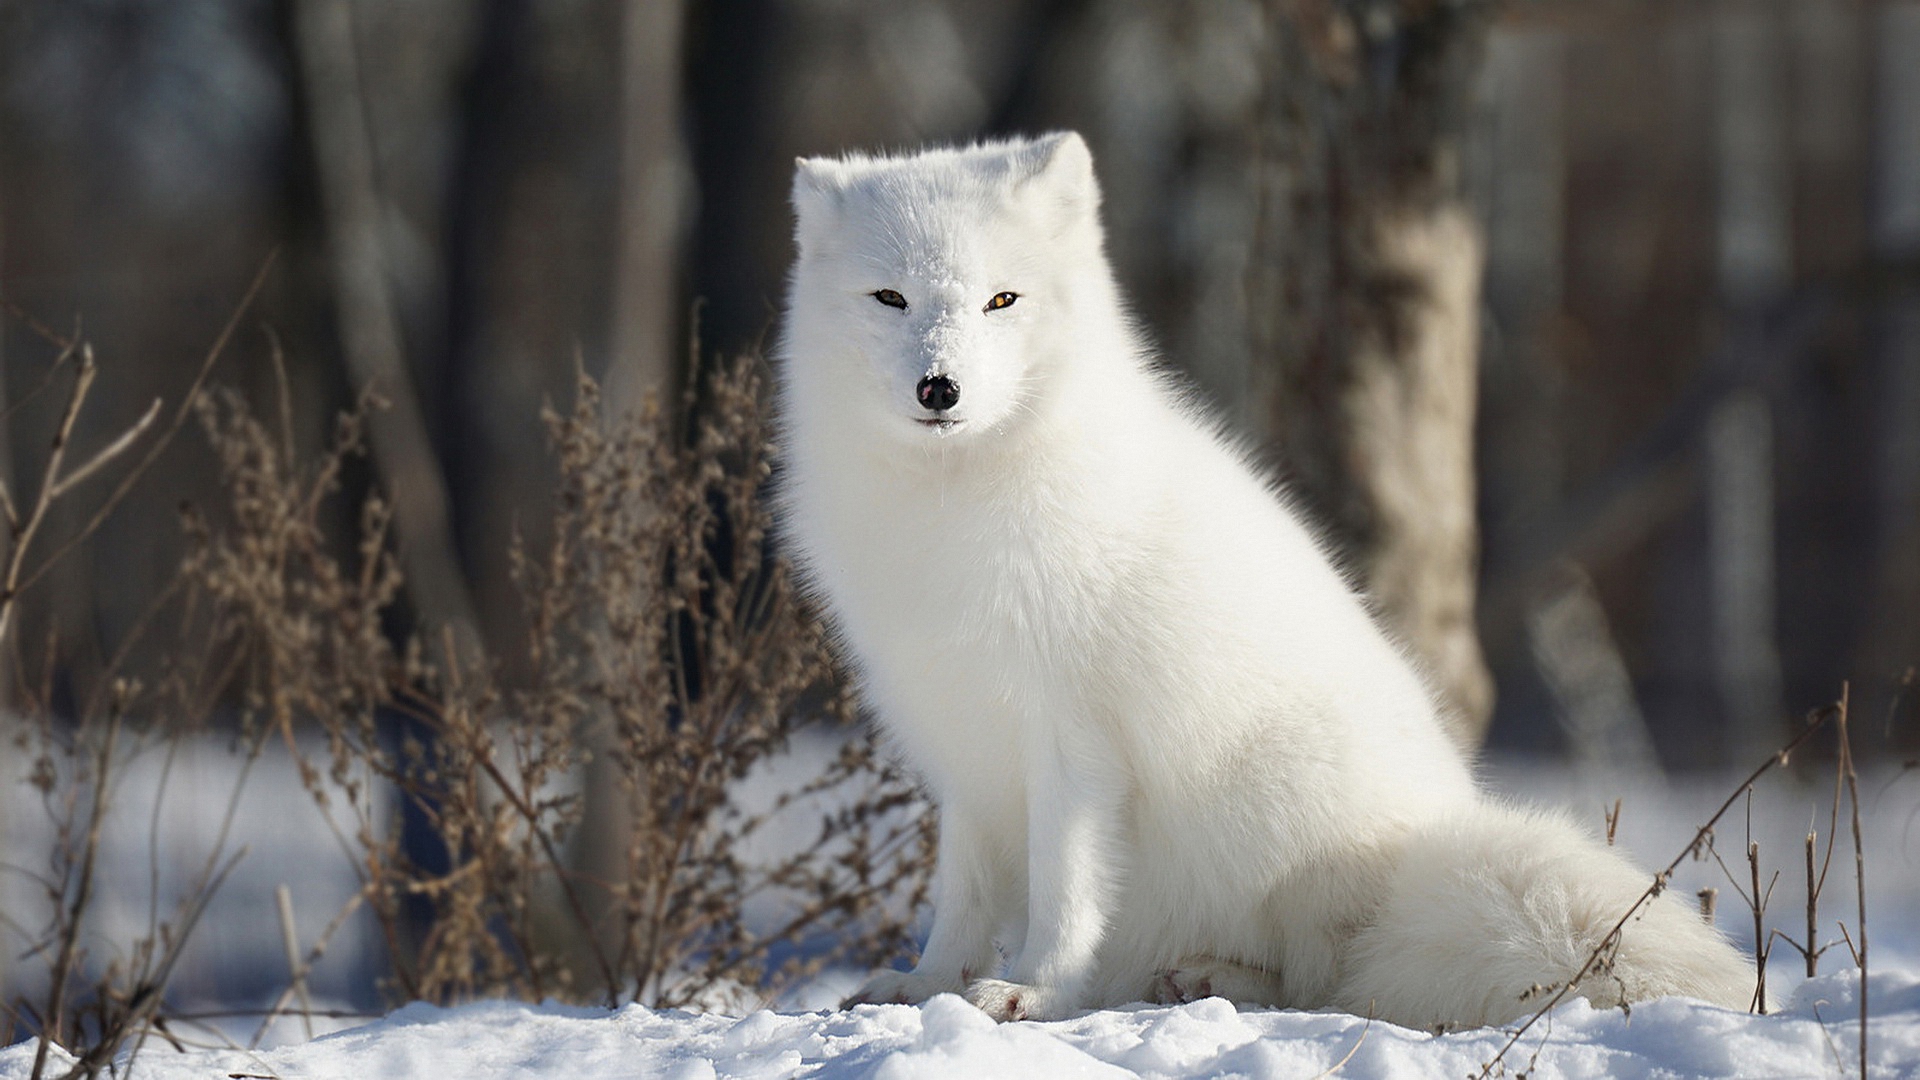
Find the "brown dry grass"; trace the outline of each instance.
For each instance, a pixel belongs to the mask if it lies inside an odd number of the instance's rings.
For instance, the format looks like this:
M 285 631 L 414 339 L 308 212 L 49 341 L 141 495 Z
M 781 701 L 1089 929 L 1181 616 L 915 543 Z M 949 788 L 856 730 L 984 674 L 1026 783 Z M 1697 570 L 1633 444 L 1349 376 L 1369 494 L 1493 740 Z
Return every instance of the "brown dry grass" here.
M 737 803 L 743 779 L 774 761 L 811 724 L 841 732 L 853 704 L 819 621 L 795 591 L 787 564 L 771 554 L 764 491 L 771 471 L 759 368 L 743 359 L 718 365 L 676 417 L 654 407 L 625 419 L 602 416 L 596 385 L 583 375 L 571 409 L 546 414 L 556 465 L 551 539 L 509 541 L 530 631 L 510 664 L 441 635 L 402 636 L 404 583 L 390 537 L 390 508 L 374 496 L 359 507 L 352 537 L 329 536 L 349 461 L 361 453 L 371 398 L 340 418 L 331 449 L 314 462 L 295 462 L 289 434 L 262 422 L 236 392 L 196 389 L 190 406 L 218 459 L 227 505 L 184 514 L 189 553 L 135 637 L 166 637 L 169 646 L 147 671 L 127 672 L 132 641 L 75 708 L 52 677 L 20 680 L 12 741 L 57 828 L 44 866 L 14 867 L 43 886 L 52 915 L 44 925 L 7 927 L 46 970 L 36 993 L 0 1005 L 13 1031 L 42 1037 L 34 1075 L 93 1075 L 152 1033 L 175 1039 L 164 1002 L 173 965 L 234 859 L 223 826 L 188 902 L 139 941 L 110 943 L 108 959 L 88 955 L 101 832 L 119 775 L 135 753 L 172 753 L 193 732 L 226 732 L 241 761 L 232 807 L 253 760 L 277 740 L 298 760 L 307 792 L 329 813 L 359 891 L 318 939 L 287 943 L 294 973 L 273 1012 L 284 1010 L 345 920 L 369 911 L 386 938 L 390 998 L 446 1001 L 498 995 L 654 1006 L 760 1003 L 827 964 L 879 965 L 905 952 L 932 860 L 931 814 L 864 737 L 846 734 L 838 757 L 759 814 Z M 791 840 L 793 815 L 815 823 L 801 842 Z

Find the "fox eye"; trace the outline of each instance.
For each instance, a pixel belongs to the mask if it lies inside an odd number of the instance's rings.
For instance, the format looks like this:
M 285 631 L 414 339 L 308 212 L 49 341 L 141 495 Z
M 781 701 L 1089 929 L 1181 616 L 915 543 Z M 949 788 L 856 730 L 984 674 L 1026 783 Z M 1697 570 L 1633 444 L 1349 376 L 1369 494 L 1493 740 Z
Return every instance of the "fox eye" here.
M 899 309 L 904 309 L 908 306 L 906 298 L 900 292 L 890 289 L 881 289 L 870 294 L 878 301 L 887 306 Z
M 1010 306 L 1019 298 L 1019 294 L 1007 290 L 996 294 L 988 302 L 983 310 L 990 311 L 1002 309 Z

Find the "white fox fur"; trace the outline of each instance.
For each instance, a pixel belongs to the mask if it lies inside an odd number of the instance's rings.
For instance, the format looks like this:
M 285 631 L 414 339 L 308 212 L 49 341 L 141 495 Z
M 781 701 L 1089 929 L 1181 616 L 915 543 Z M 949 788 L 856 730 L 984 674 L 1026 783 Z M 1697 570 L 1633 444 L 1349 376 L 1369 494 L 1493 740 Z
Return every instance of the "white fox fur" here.
M 801 160 L 794 183 L 798 244 L 779 356 L 785 534 L 847 648 L 878 721 L 928 786 L 941 812 L 934 922 L 917 968 L 874 976 L 862 998 L 909 1002 L 956 991 L 998 1018 L 1054 1018 L 1085 1008 L 1217 992 L 1247 1002 L 1305 1008 L 1332 1006 L 1412 1026 L 1459 1027 L 1508 1021 L 1537 1007 L 1537 987 L 1568 981 L 1651 879 L 1562 820 L 1509 808 L 1482 796 L 1419 678 L 1275 488 L 1196 405 L 1159 374 L 1124 310 L 1104 249 L 1088 148 L 1072 133 L 903 155 Z M 1753 983 L 1744 961 L 1686 906 L 1663 896 L 1629 926 L 1612 965 L 1579 989 L 1602 1003 L 1679 993 L 1744 1009 Z M 916 396 L 932 376 L 958 392 L 939 412 Z

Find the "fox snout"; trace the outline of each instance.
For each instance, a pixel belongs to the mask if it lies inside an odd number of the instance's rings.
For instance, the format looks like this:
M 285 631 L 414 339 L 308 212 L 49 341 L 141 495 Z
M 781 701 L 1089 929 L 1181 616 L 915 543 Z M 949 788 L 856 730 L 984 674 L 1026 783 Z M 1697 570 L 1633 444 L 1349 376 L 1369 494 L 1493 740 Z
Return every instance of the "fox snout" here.
M 916 399 L 923 408 L 936 413 L 953 408 L 960 400 L 960 387 L 957 381 L 943 374 L 930 374 L 920 379 L 916 387 Z

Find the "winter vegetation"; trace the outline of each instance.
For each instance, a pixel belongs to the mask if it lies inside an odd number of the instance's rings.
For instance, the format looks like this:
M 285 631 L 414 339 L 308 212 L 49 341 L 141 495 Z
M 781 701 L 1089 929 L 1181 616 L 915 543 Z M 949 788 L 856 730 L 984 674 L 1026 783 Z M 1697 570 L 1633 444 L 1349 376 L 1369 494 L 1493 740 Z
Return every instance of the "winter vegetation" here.
M 761 0 L 206 0 L 8 0 L 0 20 L 0 1077 L 519 1076 L 1907 1076 L 1920 1060 L 1920 66 L 1920 4 L 1913 1 L 1235 0 L 1231 3 Z M 840 1008 L 874 969 L 909 967 L 925 942 L 938 813 L 895 755 L 875 742 L 845 664 L 773 529 L 768 481 L 785 467 L 766 360 L 791 249 L 793 158 L 1070 128 L 1084 132 L 1100 170 L 1108 256 L 1145 334 L 1321 525 L 1390 631 L 1423 663 L 1493 791 L 1564 808 L 1649 871 L 1644 899 L 1678 898 L 1721 928 L 1756 966 L 1746 1012 L 1676 998 L 1605 1010 L 1543 984 L 1514 1024 L 1439 1034 L 1339 1012 L 1148 1002 L 998 1026 L 961 998 Z M 1581 967 L 1604 978 L 1617 934 Z

